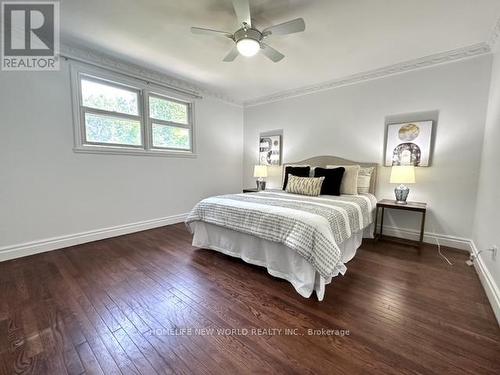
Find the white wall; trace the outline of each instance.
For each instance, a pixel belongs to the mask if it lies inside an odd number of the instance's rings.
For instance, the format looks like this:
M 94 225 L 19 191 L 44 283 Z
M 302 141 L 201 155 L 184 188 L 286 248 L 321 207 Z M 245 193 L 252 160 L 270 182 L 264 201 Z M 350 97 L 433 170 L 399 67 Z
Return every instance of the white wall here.
M 495 245 L 500 248 L 500 50 L 494 58 L 486 123 L 480 176 L 478 190 L 478 196 L 473 238 L 477 250 L 487 249 Z M 483 273 L 482 282 L 490 285 L 489 296 L 500 323 L 500 252 L 494 259 L 491 253 L 487 252 L 480 255 L 479 268 Z M 488 285 L 485 286 L 488 293 Z M 481 270 L 481 266 L 486 269 Z
M 64 63 L 60 72 L 0 72 L 0 248 L 55 237 L 187 213 L 198 200 L 207 196 L 241 191 L 242 142 L 243 108 L 206 97 L 196 102 L 197 159 L 181 158 L 117 155 L 77 154 L 73 152 L 73 132 L 68 64 Z
M 245 108 L 244 145 L 244 186 L 255 186 L 251 166 L 257 162 L 259 133 L 283 128 L 283 156 L 285 162 L 293 162 L 317 155 L 333 155 L 359 161 L 383 163 L 385 121 L 388 116 L 404 119 L 400 114 L 417 113 L 416 118 L 439 116 L 431 167 L 417 169 L 417 184 L 412 186 L 409 199 L 429 203 L 429 212 L 426 231 L 461 238 L 471 239 L 475 207 L 491 66 L 491 55 L 476 58 L 384 78 L 251 107 Z M 388 215 L 387 225 L 415 230 L 419 228 L 418 215 L 404 213 Z M 380 171 L 377 198 L 392 198 L 394 186 L 388 184 L 390 168 L 381 167 Z M 270 185 L 279 186 L 280 177 L 270 179 Z M 468 242 L 463 240 L 462 245 L 466 246 Z M 406 120 L 416 120 L 411 116 Z

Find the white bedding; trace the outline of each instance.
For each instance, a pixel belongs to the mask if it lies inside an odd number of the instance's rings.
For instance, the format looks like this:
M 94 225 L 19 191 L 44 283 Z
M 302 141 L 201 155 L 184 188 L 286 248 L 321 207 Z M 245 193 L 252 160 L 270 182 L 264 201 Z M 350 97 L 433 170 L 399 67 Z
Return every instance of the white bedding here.
M 323 299 L 326 285 L 331 282 L 331 278 L 346 272 L 345 263 L 353 258 L 362 241 L 363 235 L 370 237 L 376 198 L 371 194 L 335 197 L 331 196 L 305 197 L 279 192 L 261 192 L 263 193 L 215 197 L 203 200 L 195 207 L 186 221 L 193 233 L 193 246 L 211 249 L 240 258 L 249 263 L 266 267 L 271 275 L 288 280 L 301 295 L 308 298 L 315 290 L 319 300 Z M 311 247 L 318 244 L 316 238 L 323 238 L 320 249 Z M 308 232 L 302 229 L 308 224 Z
M 248 263 L 265 267 L 270 275 L 289 281 L 297 292 L 303 297 L 309 298 L 315 290 L 319 302 L 323 300 L 326 286 L 332 281 L 332 277 L 325 278 L 316 271 L 313 266 L 295 251 L 279 243 L 270 241 L 215 225 L 199 221 L 192 224 L 193 233 L 193 246 L 217 251 L 243 260 Z M 362 231 L 355 234 L 339 246 L 342 253 L 342 263 L 347 263 L 355 256 L 357 250 L 361 244 L 363 238 L 371 238 L 373 233 L 373 224 Z M 343 264 L 334 276 L 345 274 L 347 267 Z

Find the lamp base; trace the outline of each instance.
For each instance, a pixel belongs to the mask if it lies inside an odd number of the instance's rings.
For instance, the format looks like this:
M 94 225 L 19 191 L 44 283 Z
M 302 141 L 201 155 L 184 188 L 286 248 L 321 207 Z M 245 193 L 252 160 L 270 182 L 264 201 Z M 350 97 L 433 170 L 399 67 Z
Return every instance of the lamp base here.
M 394 190 L 396 199 L 396 204 L 405 205 L 407 204 L 407 201 L 406 201 L 409 194 L 409 188 L 406 186 L 402 184 L 401 185 L 400 185 Z
M 259 191 L 265 190 L 266 186 L 266 181 L 262 180 L 257 180 L 256 183 L 258 192 Z

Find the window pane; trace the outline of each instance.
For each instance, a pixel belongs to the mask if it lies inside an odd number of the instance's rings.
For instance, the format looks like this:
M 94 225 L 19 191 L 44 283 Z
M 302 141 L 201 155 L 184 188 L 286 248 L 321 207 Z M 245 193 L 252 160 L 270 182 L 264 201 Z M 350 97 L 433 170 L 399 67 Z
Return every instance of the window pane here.
M 82 79 L 81 82 L 82 97 L 83 105 L 89 107 L 103 110 L 116 112 L 133 115 L 138 115 L 138 93 L 108 85 L 99 83 L 93 81 Z
M 89 142 L 119 144 L 135 146 L 139 146 L 142 145 L 141 134 L 141 125 L 139 121 L 97 115 L 86 113 L 85 116 L 85 124 L 86 140 Z
M 150 113 L 150 117 L 155 119 L 184 124 L 188 124 L 188 106 L 189 105 L 151 96 L 149 97 Z
M 189 150 L 191 149 L 190 138 L 190 131 L 189 129 L 163 125 L 157 124 L 153 124 L 153 147 L 171 148 Z

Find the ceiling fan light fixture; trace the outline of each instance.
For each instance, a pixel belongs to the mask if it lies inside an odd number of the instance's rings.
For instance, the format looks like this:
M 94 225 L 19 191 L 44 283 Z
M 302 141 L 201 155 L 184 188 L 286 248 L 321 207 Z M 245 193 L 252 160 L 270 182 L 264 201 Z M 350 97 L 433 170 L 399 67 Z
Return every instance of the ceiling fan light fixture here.
M 248 38 L 239 39 L 236 45 L 239 53 L 244 56 L 247 57 L 251 57 L 257 54 L 260 49 L 260 44 L 257 40 Z
M 292 20 L 268 27 L 261 31 L 253 26 L 251 21 L 250 4 L 250 0 L 232 0 L 234 10 L 236 14 L 240 28 L 231 34 L 230 32 L 210 29 L 197 27 L 191 27 L 191 33 L 198 34 L 216 35 L 228 38 L 235 43 L 223 59 L 224 62 L 232 62 L 240 55 L 247 57 L 253 56 L 260 52 L 272 61 L 276 63 L 282 60 L 285 56 L 264 42 L 266 38 L 275 35 L 286 35 L 305 31 L 305 21 L 301 18 L 297 18 Z

